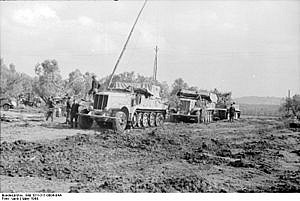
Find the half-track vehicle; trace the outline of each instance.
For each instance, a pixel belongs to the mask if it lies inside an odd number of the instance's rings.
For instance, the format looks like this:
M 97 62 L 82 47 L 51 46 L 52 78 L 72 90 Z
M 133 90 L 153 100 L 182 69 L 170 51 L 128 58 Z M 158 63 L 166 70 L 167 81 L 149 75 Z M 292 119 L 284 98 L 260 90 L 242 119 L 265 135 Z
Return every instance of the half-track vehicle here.
M 213 107 L 210 95 L 207 91 L 196 91 L 180 89 L 177 93 L 177 97 L 179 100 L 179 104 L 176 105 L 176 108 L 169 108 L 170 116 L 170 121 L 173 122 L 195 122 L 199 123 L 206 122 L 204 123 L 211 122 L 212 120 L 212 114 L 214 107 Z
M 220 93 L 220 92 L 216 94 L 217 98 L 217 99 L 213 115 L 213 120 L 222 120 L 229 119 L 229 108 L 232 102 L 235 109 L 234 119 L 239 119 L 241 114 L 241 111 L 238 104 L 235 104 L 231 97 L 231 92 L 225 93 Z
M 80 108 L 79 117 L 79 124 L 80 128 L 87 129 L 91 128 L 94 121 L 101 127 L 110 127 L 119 132 L 123 132 L 128 127 L 138 128 L 147 127 L 154 127 L 162 125 L 166 116 L 167 106 L 163 104 L 159 94 L 160 88 L 149 84 L 129 83 L 116 83 L 114 88 L 106 91 L 96 93 L 93 98 L 92 102 Z
M 79 114 L 79 127 L 86 129 L 91 128 L 94 121 L 101 127 L 111 125 L 113 129 L 119 132 L 123 132 L 126 127 L 132 126 L 133 128 L 138 127 L 146 127 L 150 126 L 153 127 L 162 125 L 166 115 L 167 110 L 167 106 L 163 104 L 161 99 L 159 96 L 160 88 L 154 85 L 139 83 L 115 83 L 115 88 L 110 88 L 114 74 L 130 39 L 136 24 L 145 6 L 147 1 L 145 1 L 131 29 L 124 45 L 111 74 L 108 82 L 107 91 L 105 91 L 94 94 L 92 103 L 86 103 L 86 107 L 80 110 Z

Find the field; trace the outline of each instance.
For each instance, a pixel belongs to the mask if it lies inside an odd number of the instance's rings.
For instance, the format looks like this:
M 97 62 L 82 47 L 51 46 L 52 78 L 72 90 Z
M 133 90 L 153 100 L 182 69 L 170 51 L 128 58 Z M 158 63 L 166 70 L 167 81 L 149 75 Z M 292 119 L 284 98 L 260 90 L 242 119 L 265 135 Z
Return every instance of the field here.
M 263 116 L 275 116 L 279 117 L 281 115 L 279 111 L 280 107 L 280 105 L 276 105 L 258 104 L 240 104 L 240 108 L 242 112 L 243 115 Z
M 117 134 L 110 130 L 103 130 L 96 127 L 90 130 L 70 129 L 66 124 L 62 124 L 64 118 L 56 118 L 53 123 L 41 121 L 43 114 L 37 113 L 32 114 L 8 111 L 5 116 L 19 116 L 17 120 L 9 122 L 1 121 L 1 163 L 0 168 L 1 192 L 196 192 L 300 192 L 300 132 L 292 132 L 277 118 L 243 118 L 232 123 L 222 121 L 209 124 L 200 124 L 166 123 L 162 128 L 154 128 L 127 130 L 122 134 Z M 37 118 L 28 118 L 33 114 Z

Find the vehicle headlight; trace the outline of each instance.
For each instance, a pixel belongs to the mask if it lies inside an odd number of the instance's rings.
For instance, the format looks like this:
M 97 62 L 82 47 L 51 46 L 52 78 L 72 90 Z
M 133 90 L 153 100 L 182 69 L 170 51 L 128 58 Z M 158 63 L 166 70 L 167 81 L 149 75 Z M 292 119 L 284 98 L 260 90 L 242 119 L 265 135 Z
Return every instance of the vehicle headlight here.
M 93 110 L 93 106 L 91 104 L 88 108 L 89 111 Z

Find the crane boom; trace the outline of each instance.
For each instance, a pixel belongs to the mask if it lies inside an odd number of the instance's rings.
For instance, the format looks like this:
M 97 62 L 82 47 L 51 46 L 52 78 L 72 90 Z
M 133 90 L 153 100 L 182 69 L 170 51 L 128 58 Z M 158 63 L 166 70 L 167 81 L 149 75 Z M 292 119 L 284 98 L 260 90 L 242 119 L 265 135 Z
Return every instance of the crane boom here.
M 121 52 L 119 56 L 112 72 L 110 76 L 109 81 L 107 88 L 109 89 L 112 81 L 113 76 L 121 59 L 124 52 L 126 48 L 130 38 L 132 34 L 136 24 L 146 4 L 147 0 L 145 0 L 143 5 L 140 11 L 139 12 L 137 17 L 133 25 L 129 34 L 125 43 Z

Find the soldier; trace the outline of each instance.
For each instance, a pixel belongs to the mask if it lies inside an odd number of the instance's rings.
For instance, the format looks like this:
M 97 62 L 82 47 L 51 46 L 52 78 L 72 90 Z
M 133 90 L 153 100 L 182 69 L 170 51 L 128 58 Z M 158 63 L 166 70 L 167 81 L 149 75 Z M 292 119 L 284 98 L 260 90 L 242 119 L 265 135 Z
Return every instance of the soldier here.
M 70 123 L 70 119 L 71 105 L 71 100 L 70 99 L 72 98 L 68 97 L 66 103 L 66 124 Z
M 48 118 L 51 117 L 51 121 L 53 122 L 53 118 L 54 108 L 54 103 L 52 95 L 51 97 L 49 97 L 47 102 L 48 108 L 47 114 L 46 121 L 48 121 Z
M 91 95 L 92 93 L 93 97 L 98 91 L 100 87 L 100 85 L 98 81 L 97 82 L 96 77 L 94 74 L 92 77 L 92 88 L 90 89 L 88 94 Z
M 71 107 L 70 115 L 71 119 L 71 127 L 72 129 L 74 125 L 73 124 L 73 120 L 75 120 L 75 128 L 77 128 L 77 122 L 78 116 L 79 110 L 78 112 L 79 106 L 79 104 L 74 98 L 73 103 Z
M 229 121 L 232 122 L 233 122 L 235 111 L 235 109 L 232 103 L 229 109 L 229 119 L 230 117 Z
M 207 118 L 207 111 L 205 106 L 203 106 L 201 112 L 201 121 L 206 124 L 208 123 Z

